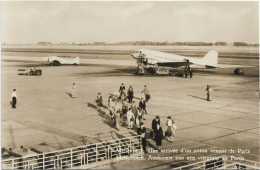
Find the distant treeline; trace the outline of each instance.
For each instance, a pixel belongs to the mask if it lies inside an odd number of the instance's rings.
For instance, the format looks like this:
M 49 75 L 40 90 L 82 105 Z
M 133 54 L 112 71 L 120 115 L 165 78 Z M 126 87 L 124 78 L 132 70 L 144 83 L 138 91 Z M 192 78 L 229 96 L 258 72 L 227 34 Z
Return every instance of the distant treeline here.
M 112 45 L 116 46 L 129 45 L 143 45 L 162 46 L 225 46 L 229 45 L 240 46 L 259 46 L 259 44 L 250 44 L 243 42 L 235 42 L 231 43 L 223 42 L 214 42 L 216 43 L 208 42 L 167 42 L 169 41 L 162 42 L 144 41 L 130 41 L 128 42 L 121 42 L 111 43 L 101 42 L 83 43 L 69 43 L 63 42 L 56 44 L 55 42 L 55 44 L 51 42 L 40 42 L 36 45 L 43 45 L 47 46 L 54 45 L 70 45 L 89 46 L 94 45 L 103 46 L 107 46 Z M 3 45 L 7 45 L 9 44 L 3 43 Z M 20 44 L 15 44 L 17 45 L 22 45 Z M 28 44 L 24 44 L 24 45 L 28 45 Z M 13 45 L 15 45 L 14 44 L 10 44 Z M 30 44 L 30 45 L 34 45 L 32 44 Z

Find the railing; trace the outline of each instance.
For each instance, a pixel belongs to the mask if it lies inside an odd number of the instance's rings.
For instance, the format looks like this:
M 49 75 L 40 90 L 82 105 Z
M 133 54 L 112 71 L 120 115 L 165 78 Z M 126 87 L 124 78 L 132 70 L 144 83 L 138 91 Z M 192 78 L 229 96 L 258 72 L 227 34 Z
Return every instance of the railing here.
M 111 159 L 115 158 L 119 158 L 123 156 L 128 156 L 134 152 L 131 151 L 138 151 L 141 153 L 142 144 L 141 146 L 140 136 L 134 136 L 132 137 L 124 138 L 93 144 L 61 150 L 45 153 L 26 156 L 13 159 L 5 160 L 2 161 L 2 168 L 5 169 L 57 169 L 74 168 L 72 167 L 87 165 L 93 163 Z
M 204 169 L 208 170 L 217 169 L 236 169 L 240 170 L 249 169 L 256 170 L 260 169 L 260 163 L 258 162 L 248 160 L 238 161 L 224 160 L 224 159 L 220 157 L 219 159 L 207 160 L 190 164 L 182 166 L 175 168 L 172 169 L 174 170 L 199 169 Z

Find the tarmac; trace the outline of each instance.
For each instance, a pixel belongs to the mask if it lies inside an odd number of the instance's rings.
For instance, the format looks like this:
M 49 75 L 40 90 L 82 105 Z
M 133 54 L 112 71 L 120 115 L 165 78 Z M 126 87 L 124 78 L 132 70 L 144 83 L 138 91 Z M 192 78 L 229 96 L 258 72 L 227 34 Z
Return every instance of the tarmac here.
M 26 148 L 33 148 L 45 152 L 73 147 L 95 142 L 136 135 L 136 131 L 127 129 L 126 124 L 117 132 L 114 127 L 105 107 L 99 112 L 95 106 L 95 99 L 98 92 L 102 92 L 103 102 L 106 106 L 108 96 L 117 92 L 121 83 L 125 84 L 127 89 L 131 84 L 134 89 L 136 103 L 142 96 L 143 85 L 147 85 L 151 95 L 151 99 L 147 104 L 148 113 L 144 122 L 149 133 L 154 116 L 159 115 L 162 123 L 163 131 L 165 131 L 166 116 L 171 116 L 178 126 L 173 143 L 163 140 L 162 149 L 190 149 L 193 153 L 185 152 L 176 154 L 172 153 L 151 153 L 145 154 L 146 161 L 126 161 L 99 168 L 133 169 L 170 168 L 198 161 L 198 156 L 217 155 L 226 155 L 209 153 L 209 149 L 232 149 L 236 150 L 235 156 L 241 156 L 248 160 L 259 161 L 259 139 L 260 135 L 259 114 L 259 76 L 236 76 L 227 71 L 226 75 L 209 72 L 195 72 L 192 79 L 166 76 L 137 76 L 132 73 L 136 70 L 136 66 L 127 66 L 113 62 L 109 64 L 105 60 L 99 64 L 93 60 L 92 64 L 81 66 L 64 66 L 54 67 L 39 65 L 43 72 L 43 76 L 18 76 L 18 68 L 31 67 L 35 62 L 2 61 L 2 148 L 11 148 L 15 151 L 19 152 L 20 145 Z M 16 109 L 12 109 L 10 103 L 12 88 L 17 89 L 18 103 Z M 206 101 L 206 84 L 212 85 L 213 91 L 212 101 Z M 160 160 L 154 161 L 148 160 L 149 156 L 173 156 L 173 160 Z M 71 98 L 72 82 L 77 84 L 77 98 Z M 194 153 L 193 149 L 206 149 L 208 153 Z M 154 148 L 155 144 L 152 139 L 148 139 L 148 148 Z M 237 153 L 237 149 L 249 150 L 249 153 Z M 183 156 L 185 160 L 176 160 L 176 156 Z M 193 155 L 197 160 L 186 160 Z

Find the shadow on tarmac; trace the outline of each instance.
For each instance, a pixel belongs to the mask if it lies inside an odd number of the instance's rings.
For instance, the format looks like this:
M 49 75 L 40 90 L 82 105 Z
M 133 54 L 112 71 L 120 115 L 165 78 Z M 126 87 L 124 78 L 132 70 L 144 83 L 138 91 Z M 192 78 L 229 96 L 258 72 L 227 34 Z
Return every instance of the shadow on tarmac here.
M 191 97 L 203 100 L 208 101 L 204 98 L 192 95 L 188 95 L 188 96 L 192 96 Z

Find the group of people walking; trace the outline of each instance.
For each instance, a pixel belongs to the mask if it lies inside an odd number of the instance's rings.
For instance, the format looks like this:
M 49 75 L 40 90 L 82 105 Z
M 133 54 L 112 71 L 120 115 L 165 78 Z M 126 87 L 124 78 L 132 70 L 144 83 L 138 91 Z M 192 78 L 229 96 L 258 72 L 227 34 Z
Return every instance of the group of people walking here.
M 126 88 L 124 84 L 122 83 L 119 89 L 119 100 L 124 101 L 122 100 L 127 100 L 128 98 L 129 103 L 132 103 L 133 102 L 134 94 L 134 90 L 132 86 L 130 84 L 128 91 L 127 89 L 127 94 L 126 92 Z M 144 85 L 144 88 L 142 92 L 140 93 L 144 94 L 145 98 L 145 102 L 149 102 L 148 101 L 151 97 L 149 93 L 149 91 L 146 85 Z
M 161 124 L 160 118 L 158 115 L 153 119 L 152 123 L 152 127 L 150 133 L 150 137 L 154 139 L 155 140 L 157 149 L 160 151 L 160 147 L 162 146 L 162 141 L 164 137 L 169 142 L 173 142 L 173 138 L 176 130 L 177 130 L 177 126 L 170 116 L 167 117 L 166 126 L 166 131 L 164 135 L 163 130 Z M 140 127 L 139 127 L 137 131 L 138 135 L 140 135 L 143 148 L 142 148 L 145 153 L 147 152 L 146 150 L 146 146 L 147 140 L 146 142 L 147 134 L 146 129 L 143 122 L 142 122 Z
M 114 123 L 115 129 L 120 130 L 120 124 L 127 122 L 128 126 L 128 128 L 133 129 L 134 125 L 138 126 L 138 128 L 141 124 L 142 120 L 145 120 L 144 116 L 147 114 L 146 106 L 146 102 L 151 98 L 147 87 L 145 84 L 143 91 L 140 93 L 143 93 L 145 97 L 145 101 L 142 97 L 137 107 L 135 100 L 133 100 L 134 96 L 134 90 L 132 86 L 130 86 L 126 96 L 125 89 L 126 89 L 123 83 L 122 83 L 119 89 L 119 97 L 116 97 L 116 95 L 110 95 L 108 98 L 108 103 L 107 105 L 109 114 L 114 121 Z M 101 107 L 103 107 L 103 99 L 101 93 L 99 92 L 95 101 L 97 105 L 97 109 L 101 111 Z

